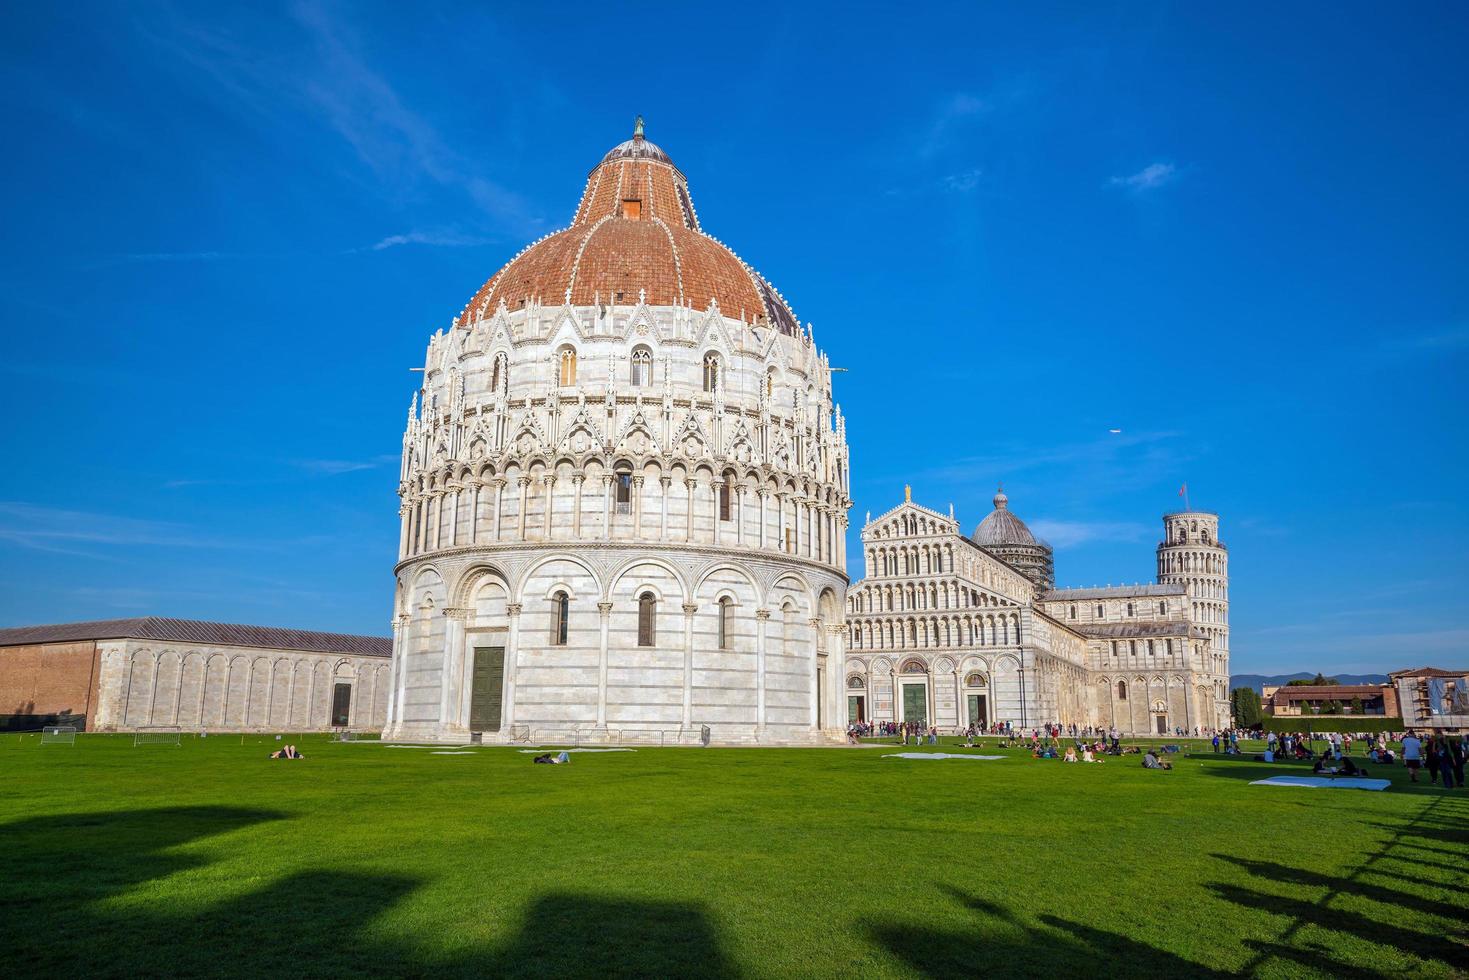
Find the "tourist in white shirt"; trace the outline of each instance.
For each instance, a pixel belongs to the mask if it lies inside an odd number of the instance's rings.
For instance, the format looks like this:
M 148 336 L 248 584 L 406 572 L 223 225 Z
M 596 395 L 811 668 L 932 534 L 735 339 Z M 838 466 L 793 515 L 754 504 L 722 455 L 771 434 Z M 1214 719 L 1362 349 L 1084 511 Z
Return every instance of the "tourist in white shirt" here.
M 1418 772 L 1421 765 L 1421 757 L 1422 743 L 1418 737 L 1409 731 L 1402 740 L 1404 762 L 1410 772 L 1411 782 L 1417 782 Z

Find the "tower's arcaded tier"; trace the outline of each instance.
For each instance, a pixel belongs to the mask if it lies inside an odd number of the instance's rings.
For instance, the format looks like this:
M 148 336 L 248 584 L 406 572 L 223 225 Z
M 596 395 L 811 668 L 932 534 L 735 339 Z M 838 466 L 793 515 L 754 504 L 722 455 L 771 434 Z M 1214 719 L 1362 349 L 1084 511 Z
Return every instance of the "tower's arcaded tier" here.
M 483 285 L 449 328 L 433 334 L 403 441 L 393 689 L 387 733 L 399 738 L 688 743 L 707 735 L 714 742 L 804 743 L 839 740 L 844 723 L 842 677 L 849 460 L 842 417 L 832 398 L 830 365 L 779 293 L 739 257 L 703 231 L 684 177 L 662 150 L 642 137 L 641 122 L 634 138 L 612 149 L 592 171 L 570 226 L 528 246 Z
M 1165 537 L 1157 549 L 1159 584 L 1181 585 L 1186 589 L 1193 625 L 1210 639 L 1209 673 L 1215 676 L 1221 704 L 1227 704 L 1229 671 L 1228 566 L 1228 550 L 1219 538 L 1219 516 L 1211 512 L 1183 511 L 1164 515 Z M 1226 717 L 1220 724 L 1229 724 Z

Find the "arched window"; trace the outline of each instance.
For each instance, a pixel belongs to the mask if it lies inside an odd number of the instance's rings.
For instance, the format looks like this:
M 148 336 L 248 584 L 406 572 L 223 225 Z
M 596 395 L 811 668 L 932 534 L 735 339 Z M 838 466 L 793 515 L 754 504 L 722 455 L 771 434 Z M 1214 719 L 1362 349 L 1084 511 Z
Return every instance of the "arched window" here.
M 1127 687 L 1125 681 L 1117 681 L 1117 699 L 1123 701 L 1127 700 Z
M 1096 607 L 1096 615 L 1098 619 L 1103 618 L 1104 614 L 1103 607 L 1100 603 Z
M 718 645 L 721 650 L 731 650 L 733 618 L 733 601 L 726 595 L 719 600 L 718 623 Z
M 720 363 L 717 354 L 711 352 L 705 355 L 703 363 L 703 390 L 707 392 L 713 392 L 719 384 Z
M 865 689 L 865 682 L 862 676 L 857 675 L 853 675 L 848 678 L 847 685 L 848 689 L 859 690 Z
M 982 674 L 978 673 L 970 673 L 966 678 L 965 684 L 968 688 L 985 687 L 985 680 Z
M 1134 604 L 1130 601 L 1127 605 L 1127 615 L 1130 617 L 1134 616 Z
M 1166 601 L 1160 601 L 1158 605 L 1158 612 L 1161 616 L 1166 614 Z
M 646 347 L 639 347 L 633 351 L 630 360 L 630 382 L 633 387 L 646 387 L 652 383 L 652 362 L 651 353 Z
M 500 393 L 503 384 L 508 382 L 508 363 L 505 353 L 500 353 L 495 356 L 492 367 L 491 390 L 495 393 Z
M 728 477 L 718 485 L 718 504 L 719 520 L 725 522 L 732 520 L 730 499 L 731 495 Z
M 655 641 L 655 631 L 656 599 L 652 592 L 645 592 L 639 597 L 638 618 L 638 646 L 653 646 Z
M 1070 606 L 1069 613 L 1069 619 L 1075 620 L 1077 616 L 1077 608 L 1074 604 Z
M 616 475 L 615 509 L 617 513 L 624 514 L 631 512 L 631 501 L 632 477 L 630 473 L 622 472 Z
M 574 348 L 568 346 L 562 348 L 559 352 L 559 385 L 564 387 L 575 386 L 577 373 L 577 356 Z
M 557 592 L 552 598 L 551 645 L 566 645 L 568 633 L 569 605 L 569 596 L 564 592 Z

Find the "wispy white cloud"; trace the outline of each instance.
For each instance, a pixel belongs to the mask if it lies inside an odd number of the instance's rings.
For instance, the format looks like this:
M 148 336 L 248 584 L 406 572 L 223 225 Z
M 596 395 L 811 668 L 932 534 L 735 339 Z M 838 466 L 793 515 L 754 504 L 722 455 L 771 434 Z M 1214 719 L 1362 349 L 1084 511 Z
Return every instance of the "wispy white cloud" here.
M 1114 176 L 1108 181 L 1111 186 L 1124 188 L 1134 192 L 1142 192 L 1158 188 L 1171 182 L 1177 177 L 1178 171 L 1173 163 L 1155 162 L 1146 166 L 1137 172 L 1126 176 Z
M 398 461 L 398 456 L 383 455 L 366 460 L 307 459 L 294 461 L 294 465 L 307 472 L 325 475 L 336 475 L 379 468 L 389 463 Z
M 13 501 L 0 501 L 0 541 L 31 550 L 96 557 L 95 547 L 244 548 L 267 547 L 263 543 L 223 539 L 177 523 L 55 508 Z
M 1177 431 L 1136 431 L 1085 441 L 1059 443 L 1051 446 L 1029 445 L 1000 446 L 995 452 L 951 459 L 936 467 L 896 473 L 879 479 L 902 479 L 967 480 L 979 475 L 986 479 L 1005 479 L 1014 474 L 1044 468 L 1056 468 L 1073 471 L 1086 470 L 1096 474 L 1099 470 L 1118 471 L 1124 469 L 1135 476 L 1150 475 L 1160 466 L 1173 467 L 1189 458 L 1191 450 L 1177 444 Z
M 943 179 L 943 186 L 950 191 L 960 193 L 967 193 L 975 189 L 979 184 L 983 175 L 983 171 L 977 168 L 958 173 L 946 175 Z
M 493 239 L 480 236 L 472 236 L 449 232 L 410 231 L 406 233 L 391 235 L 380 240 L 366 249 L 358 249 L 354 251 L 381 251 L 399 246 L 416 244 L 437 247 L 474 247 L 493 243 Z
M 1033 532 L 1054 547 L 1064 548 L 1093 542 L 1116 542 L 1131 543 L 1145 540 L 1156 531 L 1153 527 L 1137 523 L 1074 521 L 1039 518 L 1029 522 L 1029 526 Z
M 397 189 L 420 179 L 464 193 L 491 222 L 521 237 L 543 231 L 545 223 L 526 200 L 488 177 L 484 160 L 466 160 L 425 116 L 412 108 L 396 87 L 370 61 L 349 20 L 339 10 L 308 0 L 290 8 L 300 34 L 281 33 L 269 49 L 249 46 L 230 33 L 187 18 L 187 9 L 174 8 L 143 31 L 147 38 L 208 79 L 235 104 L 278 129 L 282 108 L 301 110 L 323 121 L 385 185 Z
M 1469 348 L 1469 324 L 1460 324 L 1437 330 L 1393 336 L 1384 341 L 1383 346 L 1386 351 L 1401 353 L 1431 353 L 1456 351 Z
M 939 153 L 951 144 L 964 127 L 990 110 L 991 102 L 970 92 L 957 92 L 947 96 L 935 109 L 927 129 L 918 146 L 920 156 L 931 157 Z

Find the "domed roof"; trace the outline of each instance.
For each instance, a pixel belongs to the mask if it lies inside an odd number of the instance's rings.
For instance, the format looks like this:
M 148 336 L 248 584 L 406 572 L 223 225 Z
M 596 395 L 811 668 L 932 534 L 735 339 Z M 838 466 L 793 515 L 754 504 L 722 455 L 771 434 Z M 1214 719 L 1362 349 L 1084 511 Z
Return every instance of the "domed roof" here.
M 800 334 L 799 322 L 784 299 L 762 276 L 701 229 L 684 176 L 661 148 L 643 138 L 641 116 L 632 138 L 614 147 L 591 172 L 571 225 L 528 246 L 482 286 L 467 307 L 489 314 L 503 301 L 511 311 L 533 300 L 550 305 L 632 304 L 642 297 L 651 306 L 681 305 L 704 311 L 715 301 L 723 314 L 751 321 L 763 319 L 791 337 Z
M 1004 546 L 1044 546 L 1029 530 L 1023 521 L 1007 508 L 1008 498 L 1001 488 L 992 500 L 995 508 L 977 527 L 971 538 L 976 544 L 987 547 Z

